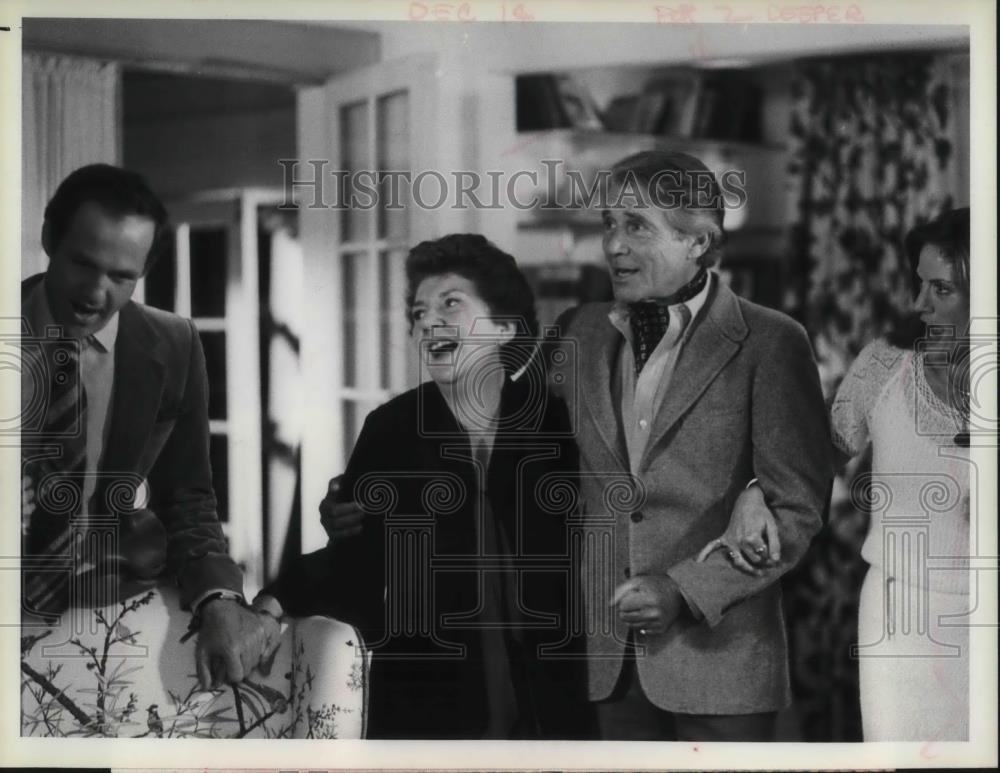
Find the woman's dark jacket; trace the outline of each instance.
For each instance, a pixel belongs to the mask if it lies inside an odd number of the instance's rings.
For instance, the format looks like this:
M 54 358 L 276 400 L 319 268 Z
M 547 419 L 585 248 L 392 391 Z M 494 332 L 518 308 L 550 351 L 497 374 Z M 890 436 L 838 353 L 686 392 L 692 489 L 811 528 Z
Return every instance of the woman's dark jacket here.
M 520 716 L 518 738 L 587 738 L 591 732 L 581 634 L 570 635 L 571 618 L 581 619 L 569 600 L 575 572 L 570 564 L 567 522 L 575 503 L 576 455 L 565 407 L 535 378 L 504 384 L 499 421 L 483 492 L 473 462 L 469 436 L 460 428 L 436 384 L 430 381 L 389 401 L 368 415 L 341 483 L 340 501 L 357 501 L 366 510 L 362 533 L 301 558 L 268 589 L 291 615 L 326 614 L 356 625 L 373 653 L 368 738 L 480 738 L 488 720 L 481 634 L 477 621 L 483 593 L 501 588 L 504 619 L 517 622 L 505 632 Z M 484 518 L 485 529 L 495 523 L 494 556 L 485 556 L 477 543 L 477 514 L 485 510 L 476 500 L 483 494 L 493 516 Z M 498 570 L 491 583 L 481 581 L 483 566 Z

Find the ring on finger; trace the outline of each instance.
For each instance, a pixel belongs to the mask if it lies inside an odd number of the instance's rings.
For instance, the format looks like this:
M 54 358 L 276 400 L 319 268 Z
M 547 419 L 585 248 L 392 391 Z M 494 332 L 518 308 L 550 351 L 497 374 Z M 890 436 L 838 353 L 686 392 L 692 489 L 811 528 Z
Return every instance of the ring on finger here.
M 754 549 L 754 553 L 758 555 L 763 555 L 766 551 L 766 550 L 763 546 L 759 546 L 755 548 Z
M 730 549 L 728 550 L 727 551 L 727 557 L 731 560 L 735 560 L 736 556 L 736 552 L 734 550 Z

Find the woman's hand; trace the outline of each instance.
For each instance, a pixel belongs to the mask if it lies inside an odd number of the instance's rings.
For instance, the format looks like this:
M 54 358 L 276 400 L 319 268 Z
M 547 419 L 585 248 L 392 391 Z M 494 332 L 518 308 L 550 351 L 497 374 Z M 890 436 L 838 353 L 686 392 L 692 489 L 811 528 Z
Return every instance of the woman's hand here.
M 355 502 L 337 504 L 337 498 L 339 493 L 341 479 L 339 475 L 329 481 L 327 494 L 321 502 L 319 507 L 321 523 L 328 536 L 328 540 L 331 544 L 361 533 L 364 513 L 361 507 Z
M 728 528 L 722 536 L 708 543 L 699 554 L 696 560 L 701 563 L 716 549 L 725 549 L 730 560 L 741 571 L 756 576 L 763 575 L 760 567 L 775 566 L 780 560 L 780 542 L 776 521 L 763 496 L 761 488 L 755 483 L 745 489 L 737 499 Z
M 627 624 L 641 634 L 663 634 L 680 614 L 685 603 L 682 594 L 673 579 L 665 575 L 637 575 L 618 586 L 611 601 L 611 606 L 617 606 L 619 617 Z

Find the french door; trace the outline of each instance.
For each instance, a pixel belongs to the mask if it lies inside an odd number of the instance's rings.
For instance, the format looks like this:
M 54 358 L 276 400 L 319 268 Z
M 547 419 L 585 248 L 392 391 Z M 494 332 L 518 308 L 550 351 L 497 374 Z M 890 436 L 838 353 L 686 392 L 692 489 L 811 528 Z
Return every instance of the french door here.
M 257 210 L 262 197 L 251 189 L 204 194 L 168 205 L 175 228 L 176 255 L 162 257 L 145 280 L 145 302 L 193 319 L 205 354 L 209 386 L 210 457 L 219 517 L 228 540 L 231 557 L 243 568 L 249 591 L 259 588 L 264 581 L 261 428 L 260 310 L 257 251 Z
M 302 462 L 302 550 L 316 549 L 326 541 L 316 512 L 330 478 L 342 472 L 368 412 L 393 395 L 415 385 L 420 375 L 404 316 L 404 262 L 409 246 L 437 235 L 435 212 L 414 210 L 407 185 L 398 184 L 398 196 L 390 195 L 387 182 L 380 186 L 376 202 L 361 195 L 358 206 L 336 207 L 337 202 L 344 203 L 366 183 L 352 183 L 352 173 L 361 173 L 367 181 L 381 172 L 415 173 L 437 167 L 435 56 L 423 55 L 367 67 L 299 93 L 299 155 L 295 178 L 317 180 L 322 189 L 301 188 L 298 197 L 306 290 L 302 344 L 302 365 L 309 421 L 304 423 Z

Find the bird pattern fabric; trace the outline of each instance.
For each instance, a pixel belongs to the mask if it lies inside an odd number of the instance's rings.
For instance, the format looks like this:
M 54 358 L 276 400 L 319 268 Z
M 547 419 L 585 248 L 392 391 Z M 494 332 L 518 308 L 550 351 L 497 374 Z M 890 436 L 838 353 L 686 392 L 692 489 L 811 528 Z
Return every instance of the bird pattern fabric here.
M 211 738 L 362 738 L 366 728 L 369 660 L 356 629 L 333 619 L 316 617 L 297 619 L 283 624 L 281 642 L 267 675 L 255 670 L 239 685 L 202 690 L 195 675 L 195 637 L 182 641 L 176 634 L 190 615 L 181 608 L 177 589 L 163 585 L 102 608 L 67 610 L 55 625 L 23 624 L 21 642 L 21 735 L 52 737 Z

